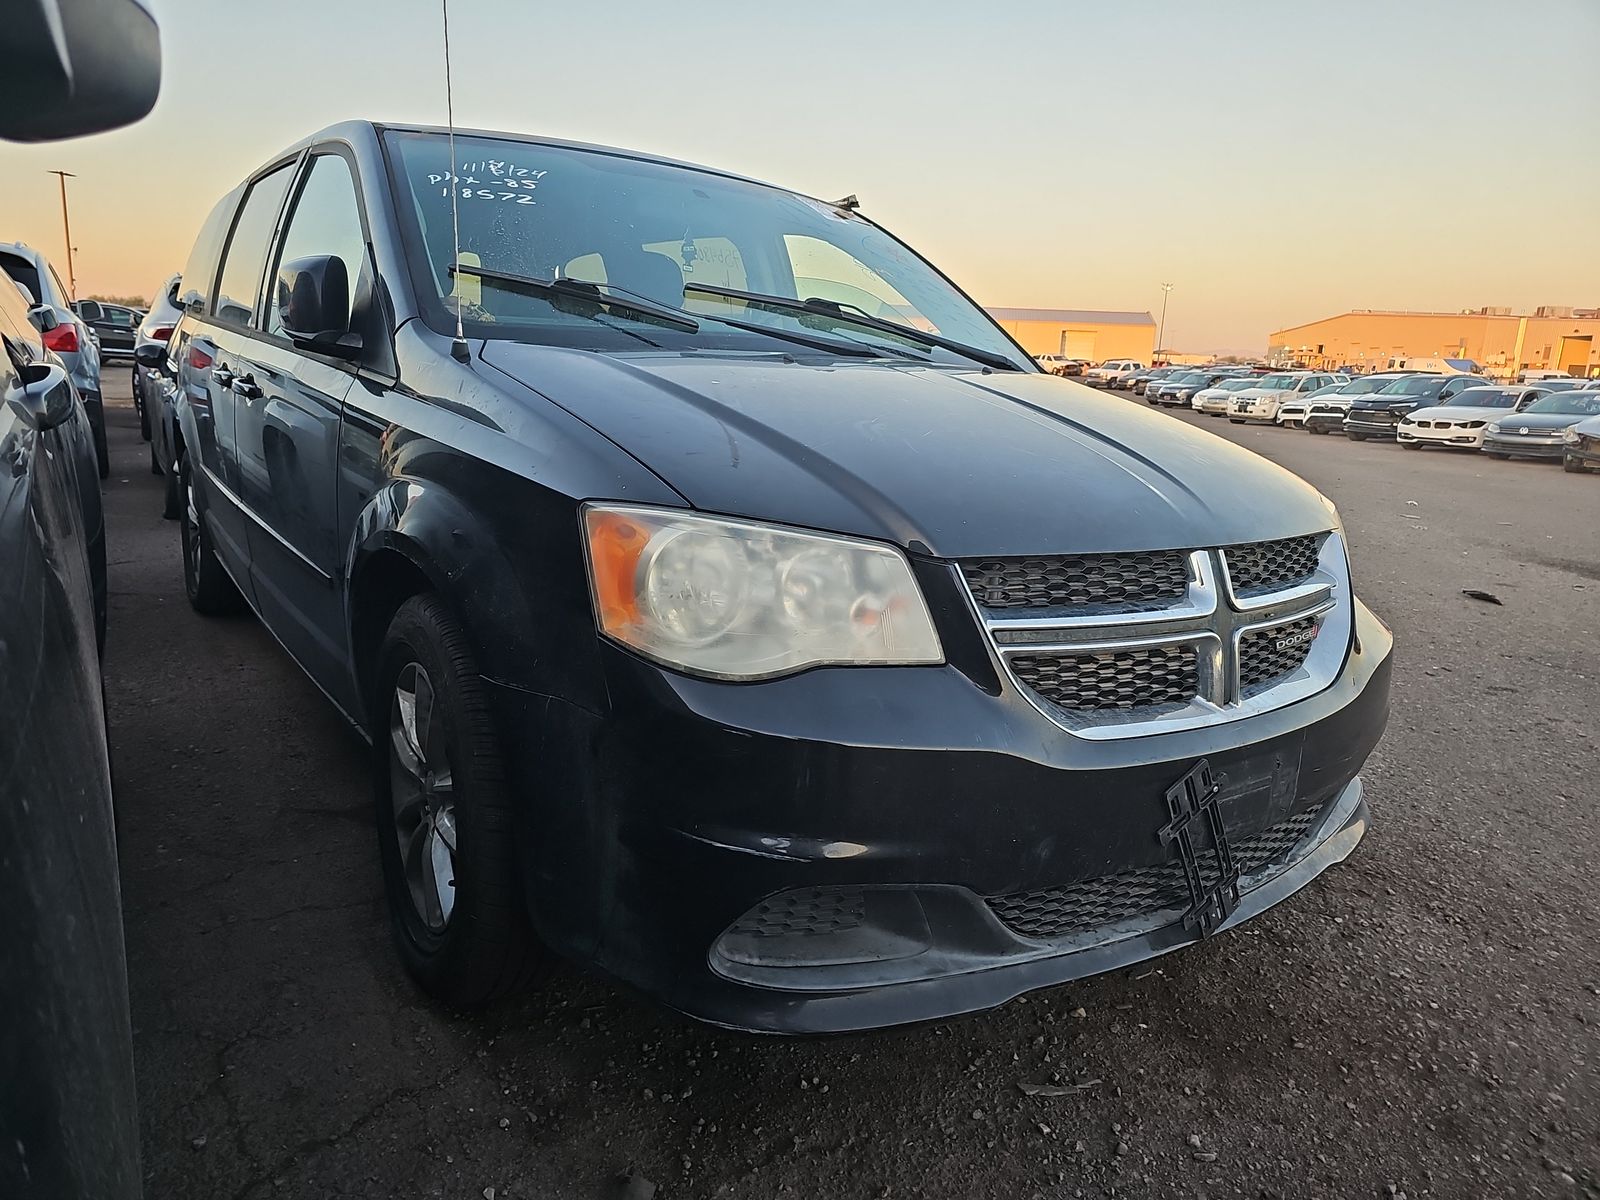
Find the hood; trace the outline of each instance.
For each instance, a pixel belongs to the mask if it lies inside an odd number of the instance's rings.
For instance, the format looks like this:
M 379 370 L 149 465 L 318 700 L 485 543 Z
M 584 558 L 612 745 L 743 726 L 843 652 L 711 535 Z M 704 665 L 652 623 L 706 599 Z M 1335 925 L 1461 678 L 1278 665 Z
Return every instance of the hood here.
M 669 354 L 614 355 L 493 341 L 482 350 L 484 360 L 574 414 L 645 464 L 697 509 L 891 541 L 916 552 L 946 557 L 1190 548 L 1252 541 L 1326 530 L 1334 522 L 1318 493 L 1299 478 L 1226 440 L 1067 380 L 1043 374 L 959 372 L 894 364 L 813 365 L 766 355 L 756 358 Z
M 1533 413 L 1524 412 L 1505 415 L 1495 419 L 1503 433 L 1517 433 L 1524 428 L 1533 431 L 1545 431 L 1565 428 L 1585 420 L 1587 414 Z

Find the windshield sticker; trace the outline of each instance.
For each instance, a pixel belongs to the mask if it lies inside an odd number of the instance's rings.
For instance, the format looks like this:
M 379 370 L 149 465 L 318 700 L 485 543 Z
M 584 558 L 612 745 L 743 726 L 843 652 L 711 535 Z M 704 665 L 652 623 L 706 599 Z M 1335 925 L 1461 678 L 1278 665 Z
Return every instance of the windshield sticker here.
M 461 163 L 459 174 L 448 176 L 444 173 L 431 173 L 426 176 L 429 187 L 439 187 L 441 196 L 449 197 L 451 190 L 447 183 L 453 182 L 459 199 L 533 205 L 537 203 L 533 194 L 549 173 L 545 170 L 537 170 L 501 160 Z

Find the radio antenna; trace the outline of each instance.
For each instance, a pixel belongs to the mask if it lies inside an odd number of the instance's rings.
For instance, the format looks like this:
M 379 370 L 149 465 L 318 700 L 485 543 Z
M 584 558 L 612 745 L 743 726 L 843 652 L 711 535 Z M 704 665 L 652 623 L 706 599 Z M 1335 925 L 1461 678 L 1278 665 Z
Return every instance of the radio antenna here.
M 451 347 L 451 356 L 462 363 L 470 362 L 470 351 L 464 335 L 460 266 L 461 262 L 458 204 L 458 184 L 453 111 L 448 10 L 448 0 L 441 0 L 443 26 L 448 138 L 450 165 L 446 180 L 450 189 L 454 260 L 452 274 L 456 303 L 456 332 Z

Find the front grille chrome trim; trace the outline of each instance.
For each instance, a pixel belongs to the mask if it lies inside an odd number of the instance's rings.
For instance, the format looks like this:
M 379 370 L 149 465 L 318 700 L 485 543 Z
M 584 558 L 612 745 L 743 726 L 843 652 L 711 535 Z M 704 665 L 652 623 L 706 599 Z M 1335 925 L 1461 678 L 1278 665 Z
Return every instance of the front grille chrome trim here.
M 1226 548 L 1189 552 L 1190 584 L 1184 599 L 1171 607 L 1124 612 L 1095 612 L 1045 617 L 1006 617 L 1005 610 L 983 609 L 954 567 L 972 613 L 987 635 L 992 658 L 1009 685 L 1046 717 L 1075 736 L 1095 741 L 1156 735 L 1226 723 L 1282 707 L 1322 691 L 1336 680 L 1350 645 L 1354 612 L 1345 547 L 1339 531 L 1322 534 L 1313 578 L 1285 589 L 1238 596 L 1227 574 Z M 1010 660 L 1020 655 L 1088 655 L 1186 643 L 1196 648 L 1197 693 L 1188 704 L 1126 709 L 1066 710 L 1037 694 L 1011 669 Z M 1240 683 L 1240 640 L 1246 633 L 1314 621 L 1314 637 L 1300 666 L 1266 682 L 1246 687 Z

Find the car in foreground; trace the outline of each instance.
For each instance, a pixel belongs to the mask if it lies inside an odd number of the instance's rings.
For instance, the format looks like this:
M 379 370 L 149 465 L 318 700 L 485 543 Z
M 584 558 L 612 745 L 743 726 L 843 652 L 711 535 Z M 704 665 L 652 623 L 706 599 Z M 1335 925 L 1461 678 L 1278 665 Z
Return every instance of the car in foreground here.
M 45 256 L 24 243 L 0 243 L 0 268 L 27 292 L 34 305 L 34 319 L 42 330 L 43 343 L 61 360 L 88 415 L 96 448 L 99 476 L 103 479 L 110 475 L 101 389 L 101 359 L 98 339 L 89 326 L 73 309 L 69 291 Z
M 1412 372 L 1393 372 L 1354 376 L 1346 383 L 1334 388 L 1324 388 L 1308 399 L 1303 424 L 1310 433 L 1317 434 L 1342 433 L 1344 420 L 1354 399 L 1377 392 L 1395 380 L 1407 376 Z
M 1563 437 L 1563 469 L 1570 473 L 1579 473 L 1592 469 L 1600 469 L 1600 415 L 1583 420 L 1567 428 Z
M 143 311 L 126 306 L 89 299 L 73 303 L 73 309 L 93 330 L 99 342 L 103 360 L 115 358 L 127 359 L 132 357 L 137 328 L 145 315 Z
M 1343 532 L 1333 505 L 1303 481 L 1225 440 L 1115 400 L 1064 390 L 950 281 L 859 212 L 721 172 L 641 155 L 506 134 L 433 130 L 348 122 L 278 154 L 217 205 L 184 272 L 184 311 L 169 358 L 178 372 L 184 590 L 202 613 L 248 605 L 370 743 L 379 851 L 398 953 L 423 988 L 455 1004 L 483 1003 L 521 985 L 546 947 L 607 969 L 688 1014 L 726 1026 L 803 1034 L 883 1026 L 983 1009 L 1043 986 L 1136 962 L 1240 924 L 1351 854 L 1369 822 L 1359 771 L 1387 722 L 1391 636 L 1353 594 Z M 896 320 L 863 312 L 862 279 L 880 286 Z
M 1472 375 L 1417 373 L 1395 378 L 1375 392 L 1352 398 L 1341 427 L 1349 441 L 1363 441 L 1371 438 L 1394 439 L 1400 422 L 1406 415 L 1420 408 L 1443 404 L 1464 389 L 1489 385 L 1492 381 Z
M 1457 393 L 1442 405 L 1414 410 L 1402 417 L 1396 429 L 1397 442 L 1406 449 L 1418 449 L 1427 446 L 1475 450 L 1482 448 L 1485 429 L 1493 422 L 1526 408 L 1547 393 L 1543 386 L 1471 386 Z
M 1083 376 L 1085 383 L 1101 387 L 1119 387 L 1134 374 L 1145 369 L 1144 364 L 1132 359 L 1110 359 L 1088 369 Z
M 1528 457 L 1564 460 L 1566 453 L 1565 433 L 1568 429 L 1589 418 L 1600 415 L 1600 391 L 1589 389 L 1570 389 L 1547 394 L 1517 413 L 1502 418 L 1489 425 L 1484 432 L 1483 450 L 1494 458 Z
M 1332 383 L 1347 382 L 1342 376 L 1321 372 L 1279 372 L 1255 380 L 1253 386 L 1231 396 L 1227 413 L 1228 418 L 1232 423 L 1261 422 L 1275 422 L 1281 405 L 1297 398 L 1306 397 Z

